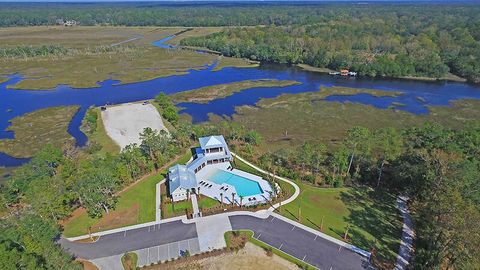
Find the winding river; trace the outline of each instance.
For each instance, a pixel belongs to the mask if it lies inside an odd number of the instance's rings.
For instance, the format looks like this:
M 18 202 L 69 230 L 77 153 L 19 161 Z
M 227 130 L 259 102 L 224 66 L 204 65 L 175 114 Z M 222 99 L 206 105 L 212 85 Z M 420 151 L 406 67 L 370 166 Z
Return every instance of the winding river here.
M 227 83 L 245 80 L 262 79 L 294 80 L 303 83 L 295 86 L 271 88 L 252 88 L 224 98 L 214 100 L 206 104 L 186 103 L 178 104 L 183 108 L 181 112 L 190 114 L 196 123 L 208 120 L 208 113 L 231 116 L 235 111 L 235 107 L 243 105 L 254 105 L 260 98 L 272 98 L 285 93 L 297 93 L 313 91 L 318 91 L 321 85 L 330 86 L 342 86 L 404 92 L 399 97 L 376 97 L 366 94 L 360 94 L 349 96 L 331 96 L 326 99 L 332 102 L 354 102 L 372 105 L 379 108 L 386 108 L 397 105 L 397 109 L 417 114 L 428 114 L 428 105 L 448 105 L 450 101 L 460 99 L 480 99 L 480 86 L 465 83 L 445 82 L 431 82 L 407 80 L 339 77 L 320 73 L 305 71 L 295 67 L 273 64 L 263 64 L 257 68 L 225 68 L 219 71 L 213 71 L 214 64 L 202 70 L 190 70 L 188 74 L 161 78 L 129 84 L 122 84 L 118 81 L 106 80 L 98 83 L 98 87 L 93 88 L 75 89 L 65 85 L 60 85 L 54 89 L 33 91 L 29 90 L 15 90 L 7 89 L 9 85 L 14 85 L 23 79 L 21 75 L 17 74 L 9 76 L 9 80 L 0 84 L 0 138 L 13 138 L 13 132 L 5 131 L 12 118 L 37 110 L 49 107 L 67 105 L 80 105 L 80 109 L 69 125 L 68 131 L 76 140 L 78 146 L 84 146 L 88 139 L 79 129 L 82 120 L 89 106 L 99 106 L 109 103 L 125 103 L 153 98 L 162 91 L 168 94 L 189 90 L 211 85 Z M 29 159 L 17 159 L 0 152 L 0 166 L 18 166 L 24 163 Z M 168 37 L 152 44 L 162 48 L 176 49 L 164 43 L 173 37 Z

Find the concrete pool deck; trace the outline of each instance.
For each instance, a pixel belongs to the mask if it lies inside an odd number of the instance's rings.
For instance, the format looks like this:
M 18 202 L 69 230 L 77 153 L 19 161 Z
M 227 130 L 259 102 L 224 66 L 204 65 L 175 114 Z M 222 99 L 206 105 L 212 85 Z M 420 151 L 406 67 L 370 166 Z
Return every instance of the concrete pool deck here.
M 143 132 L 144 128 L 149 127 L 155 130 L 167 130 L 164 125 L 161 116 L 153 104 L 131 103 L 127 103 L 120 105 L 107 107 L 106 111 L 102 111 L 102 118 L 107 134 L 123 149 L 128 145 L 134 143 L 140 144 L 141 142 L 139 134 Z
M 197 173 L 197 177 L 200 189 L 199 192 L 203 195 L 207 196 L 216 200 L 221 201 L 223 195 L 223 203 L 232 204 L 232 193 L 235 193 L 235 205 L 252 205 L 265 202 L 271 197 L 269 192 L 273 192 L 272 188 L 268 182 L 259 176 L 236 169 L 230 170 L 229 171 L 230 163 L 220 163 L 216 164 L 212 164 L 207 166 Z M 258 183 L 262 193 L 252 195 L 248 196 L 244 196 L 241 201 L 239 193 L 236 188 L 236 187 L 228 183 L 224 183 L 218 184 L 213 181 L 212 177 L 218 170 L 244 178 L 249 181 L 253 181 Z

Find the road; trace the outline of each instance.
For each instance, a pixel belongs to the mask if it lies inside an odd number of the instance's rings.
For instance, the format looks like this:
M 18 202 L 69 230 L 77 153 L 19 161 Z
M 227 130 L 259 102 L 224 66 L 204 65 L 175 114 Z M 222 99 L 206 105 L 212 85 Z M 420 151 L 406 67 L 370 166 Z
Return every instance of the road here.
M 142 249 L 146 248 L 189 239 L 198 237 L 195 224 L 184 224 L 180 220 L 167 223 L 164 223 L 142 228 L 130 230 L 126 232 L 120 232 L 102 236 L 94 243 L 87 243 L 71 242 L 65 239 L 60 239 L 60 243 L 64 249 L 77 257 L 89 260 L 99 258 L 122 254 L 129 251 Z
M 254 237 L 297 258 L 321 269 L 328 269 L 332 270 L 337 269 L 368 269 L 369 264 L 366 258 L 356 253 L 315 235 L 291 224 L 271 216 L 265 219 L 249 216 L 230 216 L 230 220 L 233 230 L 252 230 L 254 233 Z

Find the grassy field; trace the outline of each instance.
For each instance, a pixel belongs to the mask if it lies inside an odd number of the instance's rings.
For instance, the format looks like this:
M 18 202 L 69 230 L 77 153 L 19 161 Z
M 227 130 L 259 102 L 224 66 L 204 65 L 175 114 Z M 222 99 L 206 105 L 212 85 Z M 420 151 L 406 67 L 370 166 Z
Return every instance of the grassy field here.
M 0 74 L 20 73 L 27 78 L 12 87 L 14 88 L 31 89 L 46 89 L 53 88 L 59 84 L 67 84 L 76 88 L 95 87 L 97 82 L 110 78 L 127 83 L 142 81 L 164 76 L 183 74 L 190 69 L 203 69 L 205 64 L 212 63 L 216 60 L 217 56 L 206 54 L 200 54 L 186 50 L 166 50 L 152 46 L 151 42 L 185 29 L 186 28 L 132 27 L 74 27 L 70 28 L 58 27 L 33 27 L 29 28 L 12 28 L 0 29 L 0 40 L 3 47 L 25 46 L 58 45 L 86 52 L 67 56 L 22 58 L 18 59 L 0 59 Z M 112 52 L 91 53 L 89 49 L 101 46 L 111 45 L 132 38 L 139 38 L 130 42 L 119 45 L 117 49 Z
M 218 201 L 211 198 L 205 196 L 201 196 L 201 197 L 198 201 L 198 205 L 200 209 L 203 208 L 208 208 L 216 206 L 220 204 Z
M 182 92 L 172 95 L 173 100 L 178 103 L 183 102 L 206 103 L 212 100 L 229 96 L 237 92 L 252 88 L 263 87 L 282 87 L 300 84 L 299 82 L 286 80 L 277 80 L 264 79 L 260 80 L 247 80 L 243 81 L 224 84 L 214 85 L 192 90 Z
M 135 270 L 137 269 L 137 265 L 138 257 L 136 253 L 132 252 L 128 252 L 123 255 L 121 259 L 122 265 L 124 269 L 125 270 Z
M 204 36 L 221 31 L 224 27 L 195 27 L 193 28 L 188 28 L 192 30 L 190 30 L 179 35 L 168 41 L 167 44 L 175 45 L 179 45 L 181 40 L 186 38 L 193 37 L 197 37 Z
M 302 69 L 308 71 L 323 73 L 327 73 L 335 71 L 334 70 L 327 68 L 321 68 L 315 67 L 305 64 L 298 64 L 297 66 Z
M 344 234 L 348 225 L 348 242 L 368 251 L 375 247 L 377 254 L 391 262 L 395 261 L 396 253 L 399 247 L 402 224 L 401 216 L 395 206 L 395 197 L 381 191 L 377 191 L 367 188 L 320 188 L 297 182 L 301 190 L 299 197 L 293 202 L 282 207 L 280 211 L 282 215 L 317 230 L 321 230 L 332 237 L 343 240 Z M 322 218 L 323 220 L 323 231 L 322 228 Z
M 100 110 L 99 108 L 91 108 L 88 110 L 93 110 L 97 115 L 96 128 L 94 132 L 90 133 L 86 132 L 81 128 L 84 133 L 88 136 L 89 141 L 94 141 L 98 143 L 102 146 L 101 150 L 98 152 L 103 153 L 107 153 L 116 154 L 120 152 L 120 147 L 110 138 L 106 132 L 103 122 Z
M 231 67 L 243 68 L 258 67 L 260 63 L 259 62 L 255 62 L 247 59 L 239 58 L 234 58 L 230 57 L 220 56 L 218 59 L 218 63 L 213 70 L 218 71 L 224 68 Z
M 480 100 L 459 100 L 452 103 L 453 107 L 443 106 L 430 106 L 430 115 L 418 115 L 395 109 L 379 109 L 372 106 L 354 103 L 327 102 L 323 100 L 326 96 L 344 94 L 367 93 L 379 96 L 399 94 L 395 92 L 363 89 L 334 88 L 323 89 L 324 91 L 296 94 L 287 94 L 271 99 L 264 99 L 257 103 L 255 107 L 251 106 L 238 107 L 237 112 L 233 117 L 234 121 L 240 122 L 249 128 L 257 130 L 263 137 L 266 142 L 262 150 L 276 149 L 301 145 L 304 141 L 311 141 L 325 143 L 329 145 L 335 144 L 338 139 L 344 137 L 348 129 L 354 126 L 363 126 L 373 129 L 388 127 L 403 128 L 422 125 L 425 121 L 433 121 L 441 123 L 453 128 L 461 128 L 466 120 L 480 120 Z M 287 131 L 288 137 L 284 136 Z
M 224 58 L 209 54 L 200 54 L 190 50 L 167 50 L 152 46 L 152 42 L 187 29 L 183 27 L 122 27 L 100 26 L 90 27 L 82 26 L 66 28 L 58 26 L 46 27 L 40 27 L 0 28 L 0 47 L 58 45 L 76 52 L 63 56 L 43 56 L 24 58 L 0 58 L 0 75 L 18 73 L 23 75 L 26 79 L 10 87 L 16 89 L 51 89 L 60 84 L 66 84 L 76 88 L 96 87 L 98 82 L 108 79 L 119 80 L 123 83 L 129 83 L 148 80 L 160 77 L 185 74 L 190 69 L 204 69 L 206 64 L 211 64 L 219 59 L 218 69 L 229 66 L 249 66 L 247 60 Z M 195 28 L 170 41 L 174 43 L 188 36 L 205 35 L 219 30 L 219 28 Z M 96 51 L 95 48 L 112 45 L 116 48 L 112 51 Z
M 74 140 L 67 131 L 68 126 L 71 120 L 80 107 L 77 106 L 68 106 L 64 107 L 53 107 L 39 110 L 14 118 L 11 125 L 6 129 L 14 132 L 14 139 L 0 139 L 0 151 L 15 157 L 31 157 L 46 144 L 52 144 L 59 147 L 65 142 L 69 140 Z
M 181 201 L 173 203 L 171 203 L 167 205 L 163 208 L 164 211 L 162 212 L 163 218 L 168 218 L 172 217 L 186 214 L 186 211 L 192 213 L 192 204 L 190 200 L 184 200 L 186 201 Z
M 88 228 L 91 227 L 92 232 L 107 230 L 156 220 L 155 219 L 155 200 L 156 184 L 164 179 L 165 169 L 157 174 L 145 178 L 129 188 L 120 194 L 115 210 L 110 212 L 99 219 L 92 218 L 84 211 L 65 222 L 63 234 L 67 237 L 71 237 L 86 234 L 88 233 Z M 184 164 L 191 156 L 191 152 L 189 151 L 173 163 Z

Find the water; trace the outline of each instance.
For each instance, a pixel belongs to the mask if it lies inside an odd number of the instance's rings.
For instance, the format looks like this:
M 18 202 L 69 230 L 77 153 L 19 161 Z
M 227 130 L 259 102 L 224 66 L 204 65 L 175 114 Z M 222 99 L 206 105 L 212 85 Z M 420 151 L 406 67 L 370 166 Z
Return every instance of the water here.
M 428 105 L 448 105 L 450 101 L 467 98 L 480 99 L 480 86 L 463 83 L 443 82 L 432 82 L 386 79 L 354 78 L 337 76 L 305 71 L 298 68 L 281 65 L 265 64 L 257 68 L 225 68 L 219 71 L 213 71 L 214 64 L 202 70 L 190 70 L 188 74 L 155 79 L 148 81 L 126 84 L 122 84 L 118 81 L 106 80 L 98 83 L 98 87 L 81 89 L 75 89 L 65 85 L 61 85 L 53 89 L 37 91 L 25 90 L 10 90 L 6 88 L 10 85 L 14 85 L 24 78 L 18 74 L 13 74 L 8 81 L 0 84 L 0 138 L 13 138 L 13 132 L 4 131 L 9 125 L 9 121 L 15 117 L 37 110 L 54 106 L 77 105 L 81 108 L 70 123 L 68 131 L 76 140 L 78 146 L 84 146 L 88 138 L 79 129 L 83 117 L 89 106 L 99 106 L 109 103 L 124 103 L 154 98 L 161 91 L 170 94 L 217 84 L 228 83 L 245 80 L 265 79 L 294 80 L 303 84 L 286 87 L 255 88 L 236 93 L 230 96 L 212 101 L 206 104 L 184 103 L 178 105 L 183 108 L 180 112 L 191 114 L 194 123 L 208 120 L 208 113 L 214 113 L 220 115 L 231 116 L 235 111 L 235 106 L 254 105 L 260 98 L 273 98 L 285 93 L 299 93 L 319 90 L 320 86 L 340 86 L 376 89 L 390 91 L 401 91 L 402 95 L 395 97 L 376 97 L 366 94 L 361 94 L 350 96 L 331 96 L 326 99 L 332 102 L 353 102 L 371 105 L 382 109 L 394 106 L 393 101 L 404 104 L 395 108 L 402 110 L 417 114 L 428 114 Z M 15 166 L 25 162 L 25 159 L 15 159 L 4 154 L 0 156 L 0 166 Z M 170 37 L 155 43 L 159 47 Z
M 230 185 L 234 187 L 238 195 L 244 197 L 262 194 L 263 192 L 258 182 L 224 171 L 218 169 L 213 175 L 209 177 L 209 180 L 219 185 L 226 184 Z

